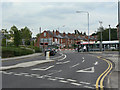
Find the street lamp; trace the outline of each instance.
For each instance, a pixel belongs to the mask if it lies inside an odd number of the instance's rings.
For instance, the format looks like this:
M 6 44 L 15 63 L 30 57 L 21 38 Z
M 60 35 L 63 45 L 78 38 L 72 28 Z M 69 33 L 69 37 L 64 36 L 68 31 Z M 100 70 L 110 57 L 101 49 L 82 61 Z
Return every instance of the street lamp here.
M 111 41 L 111 29 L 109 24 L 109 41 Z
M 100 47 L 101 52 L 102 50 L 102 32 L 103 28 L 102 25 L 102 21 L 99 21 L 100 25 L 101 36 Z
M 89 12 L 85 11 L 76 11 L 76 13 L 87 13 L 88 25 L 88 52 L 89 50 Z

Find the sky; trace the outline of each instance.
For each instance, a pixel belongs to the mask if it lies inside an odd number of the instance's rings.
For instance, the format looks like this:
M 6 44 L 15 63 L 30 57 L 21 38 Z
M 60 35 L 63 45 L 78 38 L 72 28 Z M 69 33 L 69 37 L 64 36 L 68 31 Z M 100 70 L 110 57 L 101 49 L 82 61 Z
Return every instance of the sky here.
M 55 30 L 59 28 L 60 33 L 64 32 L 69 33 L 67 32 L 73 33 L 75 29 L 79 30 L 80 31 L 88 33 L 88 28 L 87 23 L 88 25 L 87 13 L 76 13 L 76 11 L 85 11 L 89 12 L 89 30 L 90 34 L 91 34 L 96 31 L 99 27 L 99 21 L 101 21 L 104 23 L 102 24 L 104 28 L 108 28 L 108 25 L 111 25 L 112 28 L 116 28 L 116 26 L 118 22 L 118 13 L 117 2 L 34 2 L 34 0 L 33 0 L 30 2 L 16 2 L 13 0 L 10 1 L 12 2 L 4 2 L 0 3 L 0 10 L 2 13 L 2 17 L 1 14 L 0 14 L 2 22 L 2 28 L 5 29 L 10 30 L 10 28 L 14 25 L 20 29 L 25 27 L 26 25 L 32 32 L 34 37 L 35 35 L 39 33 L 39 29 L 41 26 L 42 30 L 42 31 L 47 30 Z

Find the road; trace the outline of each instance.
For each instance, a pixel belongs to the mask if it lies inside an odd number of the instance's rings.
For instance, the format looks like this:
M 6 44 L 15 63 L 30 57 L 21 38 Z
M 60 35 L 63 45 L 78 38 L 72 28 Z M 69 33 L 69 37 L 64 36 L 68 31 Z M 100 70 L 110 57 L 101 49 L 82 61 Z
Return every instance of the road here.
M 73 51 L 62 51 L 57 54 L 57 55 L 50 57 L 54 62 L 47 63 L 35 65 L 30 67 L 18 68 L 11 69 L 3 71 L 0 72 L 1 74 L 2 72 L 2 87 L 5 88 L 88 88 L 92 89 L 99 88 L 107 88 L 107 78 L 108 76 L 111 72 L 114 67 L 114 64 L 110 61 L 100 57 L 101 56 L 95 56 L 91 54 L 87 53 L 80 53 Z M 30 61 L 39 60 L 43 60 L 46 58 L 43 56 L 39 56 L 37 57 L 20 60 L 6 61 L 2 63 L 3 66 L 7 66 Z

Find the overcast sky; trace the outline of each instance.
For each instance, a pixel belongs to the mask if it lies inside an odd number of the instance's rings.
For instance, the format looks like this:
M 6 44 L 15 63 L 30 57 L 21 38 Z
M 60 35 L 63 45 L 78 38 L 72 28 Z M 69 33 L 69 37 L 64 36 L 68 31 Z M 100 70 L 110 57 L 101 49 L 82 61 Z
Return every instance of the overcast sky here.
M 6 28 L 9 30 L 11 26 L 15 25 L 20 29 L 26 26 L 33 32 L 33 36 L 36 36 L 37 33 L 39 33 L 39 27 L 42 27 L 42 31 L 45 30 L 56 30 L 59 26 L 59 31 L 61 32 L 65 31 L 66 32 L 74 32 L 75 29 L 77 29 L 81 32 L 82 30 L 82 32 L 86 31 L 86 33 L 88 33 L 87 26 L 87 14 L 85 13 L 76 13 L 76 11 L 85 11 L 89 12 L 90 16 L 90 34 L 94 32 L 99 26 L 99 21 L 101 21 L 103 22 L 103 26 L 104 28 L 108 28 L 109 23 L 111 26 L 112 27 L 116 27 L 118 20 L 117 6 L 117 2 L 2 2 L 2 28 Z M 64 28 L 63 26 L 64 24 Z

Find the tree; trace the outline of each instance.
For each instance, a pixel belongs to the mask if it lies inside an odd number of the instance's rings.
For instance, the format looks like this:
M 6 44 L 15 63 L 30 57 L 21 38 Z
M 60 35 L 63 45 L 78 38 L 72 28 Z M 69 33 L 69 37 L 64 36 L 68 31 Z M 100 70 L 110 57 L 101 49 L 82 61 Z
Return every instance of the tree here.
M 109 28 L 106 28 L 106 29 L 102 31 L 102 40 L 105 41 L 109 41 Z M 117 40 L 117 29 L 115 28 L 111 28 L 111 40 Z M 101 31 L 99 31 L 95 34 L 98 36 L 98 40 L 101 40 Z
M 20 30 L 22 39 L 26 40 L 25 41 L 25 44 L 28 45 L 29 45 L 30 40 L 32 37 L 32 33 L 28 27 L 24 27 L 26 28 L 23 28 Z
M 10 30 L 11 35 L 14 39 L 14 44 L 17 48 L 21 43 L 21 37 L 20 30 L 18 30 L 16 26 L 12 26 Z

